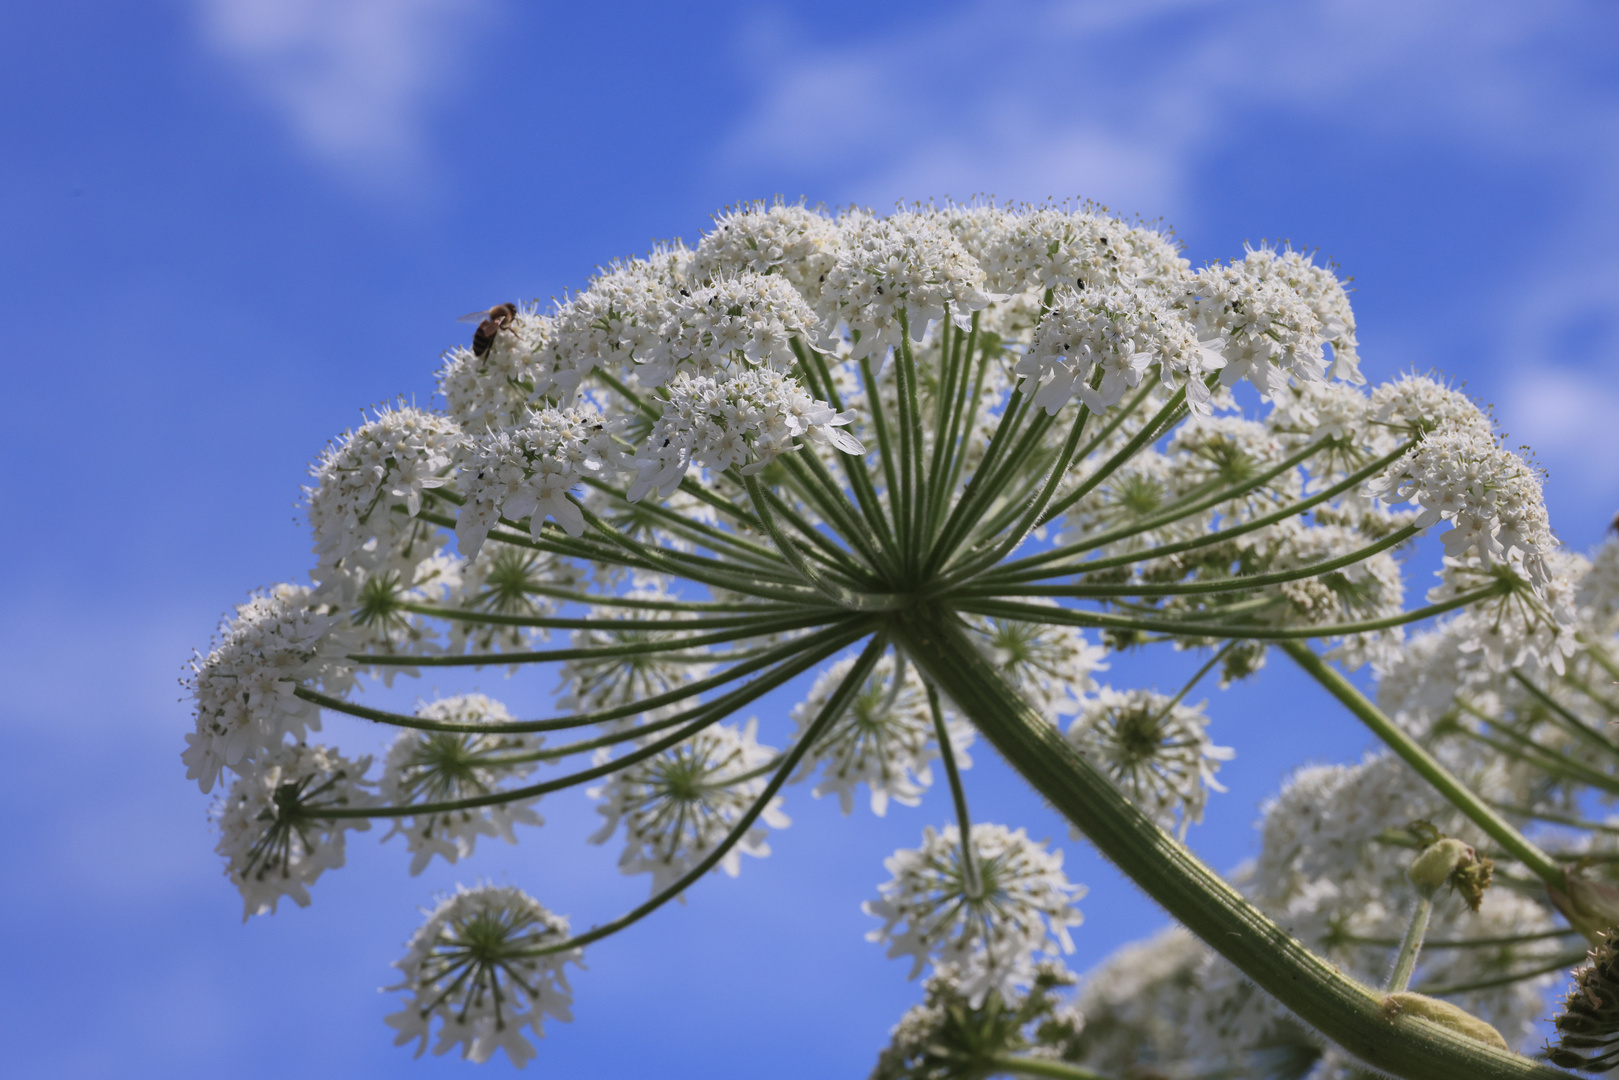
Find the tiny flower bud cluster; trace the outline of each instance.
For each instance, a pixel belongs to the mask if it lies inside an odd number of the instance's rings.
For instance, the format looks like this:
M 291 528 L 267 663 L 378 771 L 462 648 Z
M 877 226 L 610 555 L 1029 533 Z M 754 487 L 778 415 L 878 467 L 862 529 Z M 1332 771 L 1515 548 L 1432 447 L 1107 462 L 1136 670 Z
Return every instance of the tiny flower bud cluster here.
M 653 358 L 661 343 L 661 333 L 683 288 L 689 287 L 688 270 L 692 253 L 677 245 L 654 251 L 649 257 L 616 264 L 592 281 L 588 289 L 568 299 L 555 311 L 550 366 L 564 405 L 570 401 L 581 380 L 597 367 L 624 375 L 635 370 L 637 362 Z
M 699 243 L 692 265 L 692 276 L 701 281 L 743 271 L 781 275 L 811 303 L 820 296 L 822 282 L 835 263 L 842 236 L 836 223 L 824 215 L 804 207 L 779 203 L 768 205 L 756 203 L 716 216 L 714 228 Z
M 790 371 L 796 360 L 789 343 L 796 336 L 805 341 L 813 340 L 818 318 L 799 292 L 782 276 L 744 272 L 733 277 L 726 277 L 678 298 L 660 332 L 660 344 L 650 352 L 639 373 L 642 385 L 661 386 L 678 370 L 722 378 L 748 366 L 762 365 L 778 371 Z
M 578 376 L 571 366 L 558 371 L 553 343 L 554 325 L 552 319 L 532 311 L 519 311 L 508 329 L 497 334 L 488 352 L 481 357 L 461 346 L 448 353 L 437 377 L 438 391 L 445 398 L 447 413 L 470 435 L 520 425 L 532 404 L 570 396 L 577 386 Z
M 1218 347 L 1227 362 L 1221 373 L 1221 383 L 1228 387 L 1245 378 L 1267 397 L 1286 383 L 1287 374 L 1309 383 L 1327 378 L 1323 350 L 1325 329 L 1313 309 L 1293 286 L 1273 276 L 1252 274 L 1247 262 L 1209 267 L 1197 273 L 1186 297 L 1201 339 Z

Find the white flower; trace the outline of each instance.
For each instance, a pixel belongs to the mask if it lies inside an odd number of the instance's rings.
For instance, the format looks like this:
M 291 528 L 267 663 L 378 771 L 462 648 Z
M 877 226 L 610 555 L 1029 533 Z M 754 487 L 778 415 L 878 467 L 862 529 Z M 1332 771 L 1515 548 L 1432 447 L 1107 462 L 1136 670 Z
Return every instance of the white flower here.
M 651 873 L 654 895 L 677 881 L 718 846 L 766 787 L 767 779 L 758 772 L 773 761 L 773 752 L 756 741 L 757 722 L 751 719 L 742 731 L 728 725 L 715 725 L 658 755 L 616 771 L 605 784 L 587 793 L 601 802 L 596 809 L 606 820 L 590 841 L 603 844 L 623 825 L 628 843 L 618 865 L 624 874 Z M 780 796 L 771 799 L 756 822 L 722 858 L 717 867 L 735 878 L 740 870 L 740 853 L 760 858 L 768 855 L 767 828 L 786 828 L 791 822 L 780 810 Z
M 1080 708 L 1080 699 L 1097 685 L 1093 673 L 1107 669 L 1106 650 L 1087 641 L 1079 628 L 1019 620 L 988 619 L 969 623 L 984 639 L 992 659 L 1022 698 L 1039 713 L 1055 723 L 1056 717 L 1073 713 Z M 1055 602 L 1044 598 L 1033 598 L 1036 603 L 1055 606 Z
M 1344 287 L 1330 267 L 1316 267 L 1310 255 L 1294 251 L 1289 246 L 1280 251 L 1263 243 L 1259 248 L 1248 247 L 1242 264 L 1246 274 L 1260 280 L 1275 278 L 1292 288 L 1313 311 L 1322 328 L 1322 336 L 1333 348 L 1333 363 L 1328 377 L 1359 385 L 1366 382 L 1358 367 L 1358 345 L 1355 335 L 1355 319 Z
M 299 687 L 318 686 L 329 694 L 343 694 L 353 683 L 353 665 L 344 658 L 350 647 L 347 637 L 338 631 L 339 618 L 324 605 L 315 605 L 310 588 L 284 583 L 238 606 L 221 639 L 206 657 L 193 661 L 187 686 L 194 701 L 196 730 L 186 735 L 187 748 L 182 755 L 189 779 L 197 780 L 204 793 L 211 790 L 222 768 L 241 770 L 288 735 L 300 740 L 309 729 L 320 729 L 319 708 L 295 696 Z
M 949 212 L 953 228 L 983 265 L 989 289 L 1000 294 L 1049 289 L 1105 290 L 1117 284 L 1155 289 L 1167 297 L 1175 294 L 1189 277 L 1187 261 L 1180 257 L 1175 243 L 1163 234 L 1084 209 L 1070 210 L 1049 206 L 1018 212 L 980 208 Z
M 829 328 L 841 319 L 857 337 L 852 346 L 851 360 L 870 357 L 879 365 L 890 347 L 899 347 L 902 337 L 900 313 L 903 309 L 913 337 L 920 342 L 929 322 L 942 320 L 948 315 L 961 329 L 970 326 L 971 314 L 988 306 L 994 298 L 983 289 L 984 273 L 938 217 L 927 213 L 903 213 L 881 219 L 857 213 L 842 220 L 844 243 L 826 279 L 818 307 Z
M 1013 831 L 997 824 L 976 824 L 971 832 L 979 889 L 970 891 L 962 861 L 958 827 L 926 828 L 920 849 L 900 849 L 883 864 L 894 877 L 879 888 L 880 899 L 864 903 L 863 910 L 885 923 L 867 934 L 868 941 L 889 943 L 888 957 L 912 957 L 911 979 L 928 963 L 954 965 L 962 975 L 962 990 L 976 1006 L 992 987 L 1005 995 L 1031 981 L 1035 953 L 1073 952 L 1069 928 L 1083 921 L 1073 904 L 1085 894 L 1084 887 L 1069 883 L 1061 868 L 1062 852 L 1048 852 L 1044 844 L 1029 840 L 1024 830 Z
M 1196 329 L 1180 311 L 1173 310 L 1155 294 L 1141 289 L 1117 285 L 1101 290 L 1062 290 L 1052 311 L 1040 322 L 1031 345 L 1015 367 L 1023 393 L 1032 395 L 1032 403 L 1053 415 L 1076 396 L 1092 411 L 1100 413 L 1117 404 L 1154 366 L 1167 387 L 1184 378 L 1191 410 L 1208 416 L 1211 398 L 1203 377 L 1224 367 L 1224 357 L 1199 342 Z M 1093 373 L 1100 370 L 1100 382 L 1092 388 Z
M 823 279 L 833 266 L 841 238 L 837 224 L 823 214 L 799 205 L 790 205 L 777 201 L 768 205 L 758 201 L 715 216 L 715 227 L 704 235 L 696 250 L 690 272 L 699 282 L 743 271 L 781 275 L 807 299 L 812 301 L 820 295 Z
M 660 333 L 673 308 L 681 288 L 691 285 L 687 272 L 692 253 L 678 245 L 657 249 L 647 257 L 613 264 L 593 280 L 585 291 L 568 298 L 553 315 L 552 357 L 549 364 L 554 380 L 567 391 L 560 400 L 568 404 L 581 379 L 598 367 L 633 380 L 637 362 L 650 358 L 661 342 Z
M 680 623 L 690 617 L 680 611 L 604 605 L 589 607 L 589 618 L 600 625 L 573 633 L 573 648 L 633 647 L 637 650 L 618 655 L 572 659 L 561 666 L 559 708 L 581 713 L 601 711 L 646 701 L 709 676 L 714 665 L 697 657 L 710 651 L 703 645 L 671 652 L 652 648 L 639 652 L 640 646 L 652 646 L 675 641 L 692 631 L 682 630 Z M 649 579 L 646 583 L 623 594 L 623 599 L 663 601 L 673 599 L 661 580 Z M 645 711 L 652 718 L 692 706 L 696 697 L 674 705 Z M 634 714 L 609 723 L 610 729 L 622 729 L 634 722 Z M 646 628 L 646 623 L 657 623 L 659 628 Z
M 460 427 L 449 418 L 409 407 L 379 409 L 374 420 L 339 437 L 310 469 L 316 485 L 303 489 L 321 563 L 336 562 L 360 548 L 371 538 L 378 538 L 384 550 L 390 549 L 421 509 L 424 492 L 449 483 L 448 473 L 463 440 Z
M 793 379 L 771 369 L 748 369 L 723 382 L 679 373 L 670 384 L 668 401 L 636 463 L 639 475 L 627 494 L 630 501 L 637 501 L 655 489 L 662 498 L 674 491 L 691 466 L 722 472 L 736 464 L 744 474 L 757 473 L 779 454 L 797 448 L 800 437 L 832 445 L 847 453 L 865 453 L 860 443 L 840 428 L 855 419 L 852 412 L 839 413 L 803 392 Z
M 370 806 L 376 801 L 362 780 L 372 759 L 349 760 L 328 747 L 299 744 L 282 745 L 242 773 L 212 812 L 221 834 L 215 851 L 227 860 L 226 874 L 244 898 L 244 921 L 248 916 L 274 912 L 281 896 L 289 896 L 301 907 L 311 903 L 307 888 L 325 870 L 343 866 L 345 830 L 367 831 L 371 825 L 363 818 L 320 818 L 321 810 Z
M 1220 382 L 1228 387 L 1245 378 L 1267 397 L 1286 382 L 1276 367 L 1303 381 L 1320 381 L 1327 378 L 1323 347 L 1326 330 L 1312 306 L 1286 281 L 1262 271 L 1264 265 L 1235 264 L 1208 267 L 1196 273 L 1185 300 L 1196 323 L 1200 338 L 1219 350 L 1226 359 Z
M 1174 828 L 1182 838 L 1190 824 L 1200 822 L 1209 791 L 1225 791 L 1215 778 L 1221 763 L 1232 759 L 1235 750 L 1214 745 L 1206 733 L 1208 718 L 1203 711 L 1206 702 L 1191 706 L 1173 702 L 1170 697 L 1141 689 L 1119 693 L 1105 686 L 1087 700 L 1066 733 L 1070 742 L 1150 817 L 1166 829 Z
M 644 361 L 639 377 L 644 386 L 661 386 L 678 370 L 724 379 L 749 366 L 760 365 L 779 371 L 790 371 L 797 360 L 789 344 L 795 336 L 808 344 L 818 326 L 816 314 L 785 277 L 743 272 L 689 292 L 682 290 L 660 332 L 660 343 Z
M 611 478 L 622 465 L 623 453 L 612 437 L 623 422 L 606 420 L 593 409 L 580 407 L 563 409 L 549 408 L 532 414 L 519 429 L 491 433 L 474 442 L 470 462 L 462 469 L 461 484 L 466 500 L 457 519 L 456 532 L 461 553 L 469 559 L 476 556 L 488 534 L 502 516 L 518 523 L 528 518 L 532 535 L 538 540 L 546 517 L 554 519 L 571 537 L 583 535 L 585 521 L 578 507 L 568 499 L 568 492 L 587 477 Z
M 387 754 L 379 787 L 383 798 L 391 806 L 455 801 L 496 793 L 504 782 L 525 777 L 536 769 L 536 761 L 520 759 L 538 750 L 543 738 L 527 733 L 481 733 L 405 730 L 398 736 Z M 473 853 L 478 835 L 497 837 L 515 845 L 514 824 L 541 826 L 544 820 L 532 809 L 537 797 L 470 809 L 431 812 L 393 819 L 393 828 L 383 839 L 402 834 L 412 855 L 410 874 L 420 874 L 436 853 L 451 864 Z M 424 719 L 465 724 L 513 722 L 513 718 L 501 703 L 477 693 L 436 700 L 418 707 L 415 715 Z
M 571 1022 L 572 996 L 565 969 L 568 962 L 582 967 L 583 950 L 577 947 L 538 955 L 533 951 L 555 945 L 568 939 L 569 920 L 551 912 L 518 888 L 483 885 L 470 889 L 460 886 L 432 912 L 410 941 L 404 958 L 395 963 L 404 979 L 387 990 L 404 990 L 409 996 L 403 1010 L 384 1018 L 397 1032 L 395 1046 L 417 1041 L 417 1057 L 426 1049 L 434 1016 L 440 1020 L 435 1055 L 459 1046 L 463 1058 L 482 1063 L 503 1047 L 514 1066 L 523 1067 L 536 1052 L 522 1032 L 525 1027 L 542 1037 L 544 1017 Z
M 939 756 L 935 727 L 924 684 L 911 666 L 905 664 L 903 676 L 895 686 L 893 653 L 881 659 L 840 716 L 834 720 L 805 757 L 793 779 L 800 782 L 819 771 L 818 781 L 812 792 L 816 797 L 835 792 L 844 815 L 852 811 L 854 792 L 861 783 L 867 784 L 872 812 L 883 817 L 890 800 L 914 807 L 933 780 L 929 762 Z M 804 701 L 793 707 L 792 716 L 801 738 L 856 662 L 851 657 L 834 664 L 818 678 Z M 975 738 L 971 725 L 947 711 L 946 727 L 958 768 L 969 768 L 972 763 L 965 752 Z
M 497 335 L 488 351 L 481 358 L 463 346 L 446 353 L 445 363 L 437 374 L 438 390 L 446 402 L 447 412 L 466 432 L 474 434 L 516 426 L 525 420 L 531 403 L 569 397 L 577 387 L 578 373 L 570 366 L 557 371 L 558 354 L 553 345 L 553 320 L 530 310 L 520 310 L 507 330 Z

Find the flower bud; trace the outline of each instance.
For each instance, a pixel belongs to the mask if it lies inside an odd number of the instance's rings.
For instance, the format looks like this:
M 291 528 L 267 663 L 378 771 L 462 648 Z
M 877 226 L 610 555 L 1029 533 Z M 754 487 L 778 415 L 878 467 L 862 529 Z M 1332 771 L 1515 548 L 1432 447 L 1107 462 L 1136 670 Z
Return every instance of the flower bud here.
M 1466 860 L 1472 857 L 1472 849 L 1462 841 L 1452 838 L 1442 838 L 1422 851 L 1406 873 L 1424 899 L 1431 899 L 1437 891 L 1448 882 L 1452 874 Z

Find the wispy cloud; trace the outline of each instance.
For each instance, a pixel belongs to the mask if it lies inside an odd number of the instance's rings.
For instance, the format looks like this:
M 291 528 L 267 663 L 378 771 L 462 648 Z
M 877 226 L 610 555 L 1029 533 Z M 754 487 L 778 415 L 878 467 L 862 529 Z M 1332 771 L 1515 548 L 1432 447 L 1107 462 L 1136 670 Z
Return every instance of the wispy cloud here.
M 426 159 L 426 124 L 435 96 L 444 89 L 474 33 L 485 23 L 488 0 L 195 0 L 206 45 L 238 71 L 252 90 L 279 114 L 305 151 L 370 186 L 398 187 L 400 178 L 422 169 Z

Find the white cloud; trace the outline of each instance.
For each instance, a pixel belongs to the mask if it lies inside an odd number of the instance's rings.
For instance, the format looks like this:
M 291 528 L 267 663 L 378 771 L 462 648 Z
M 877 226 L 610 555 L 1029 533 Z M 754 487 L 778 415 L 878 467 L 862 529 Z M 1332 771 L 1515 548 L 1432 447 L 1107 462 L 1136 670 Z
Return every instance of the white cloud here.
M 423 164 L 427 110 L 467 45 L 470 33 L 484 22 L 485 0 L 196 0 L 206 45 L 237 69 L 255 93 L 280 114 L 306 152 L 369 184 L 387 184 Z

